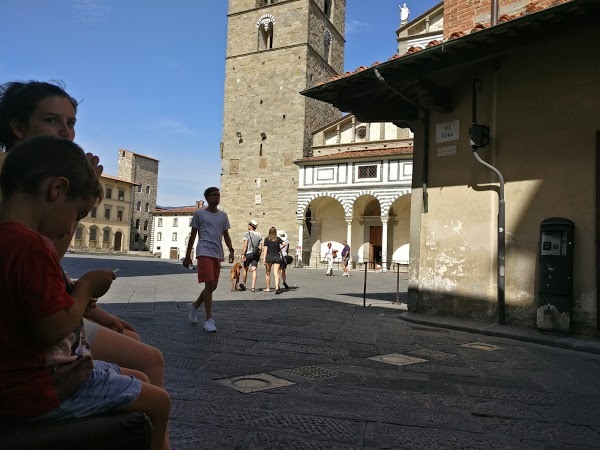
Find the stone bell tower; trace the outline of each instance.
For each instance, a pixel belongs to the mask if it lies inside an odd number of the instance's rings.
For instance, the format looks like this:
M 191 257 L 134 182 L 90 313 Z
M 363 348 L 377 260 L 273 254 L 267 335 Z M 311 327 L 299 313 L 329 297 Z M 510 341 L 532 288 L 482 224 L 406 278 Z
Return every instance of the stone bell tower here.
M 221 184 L 221 207 L 228 213 L 232 228 L 230 232 L 237 256 L 241 250 L 242 237 L 250 220 L 255 219 L 259 224 L 258 231 L 265 237 L 270 226 L 287 231 L 292 251 L 298 239 L 298 225 L 296 219 L 298 168 L 293 162 L 311 152 L 311 132 L 340 117 L 341 113 L 330 105 L 302 96 L 299 92 L 342 72 L 344 51 L 345 0 L 229 0 L 224 105 L 224 117 L 221 150 L 222 169 Z

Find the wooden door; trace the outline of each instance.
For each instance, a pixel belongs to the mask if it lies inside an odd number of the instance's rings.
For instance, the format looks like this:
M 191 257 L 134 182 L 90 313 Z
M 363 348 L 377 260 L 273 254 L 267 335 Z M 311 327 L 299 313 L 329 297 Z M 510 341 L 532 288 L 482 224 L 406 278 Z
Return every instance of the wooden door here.
M 381 262 L 382 240 L 382 236 L 383 226 L 370 226 L 370 235 L 369 242 L 370 246 L 369 253 L 370 268 L 375 269 L 379 269 Z
M 122 232 L 116 232 L 115 235 L 114 250 L 117 251 L 121 251 Z
M 170 251 L 170 259 L 178 259 L 178 248 L 171 248 Z

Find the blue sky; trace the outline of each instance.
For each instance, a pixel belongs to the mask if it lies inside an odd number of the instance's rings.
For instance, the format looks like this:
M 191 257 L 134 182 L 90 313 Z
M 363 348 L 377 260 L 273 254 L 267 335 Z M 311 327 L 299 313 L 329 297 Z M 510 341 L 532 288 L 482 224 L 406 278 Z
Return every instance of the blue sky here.
M 227 15 L 227 1 L 159 0 L 2 0 L 2 46 L 0 50 L 0 82 L 16 80 L 62 80 L 66 85 L 67 91 L 80 101 L 76 131 L 76 142 L 99 156 L 107 174 L 116 176 L 118 149 L 123 148 L 159 159 L 158 205 L 193 205 L 207 186 L 220 184 L 219 143 L 221 139 Z M 386 60 L 396 52 L 395 30 L 399 27 L 399 2 L 387 0 L 347 0 L 345 70 Z M 412 20 L 438 2 L 433 0 L 413 0 L 407 2 Z

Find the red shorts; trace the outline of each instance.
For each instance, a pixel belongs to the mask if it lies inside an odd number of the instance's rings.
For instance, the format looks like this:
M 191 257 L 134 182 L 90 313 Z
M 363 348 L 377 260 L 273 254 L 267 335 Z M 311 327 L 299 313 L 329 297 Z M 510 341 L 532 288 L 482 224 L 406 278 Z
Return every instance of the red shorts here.
M 198 279 L 199 283 L 208 282 L 218 283 L 221 266 L 221 261 L 216 258 L 205 256 L 197 256 L 197 271 Z

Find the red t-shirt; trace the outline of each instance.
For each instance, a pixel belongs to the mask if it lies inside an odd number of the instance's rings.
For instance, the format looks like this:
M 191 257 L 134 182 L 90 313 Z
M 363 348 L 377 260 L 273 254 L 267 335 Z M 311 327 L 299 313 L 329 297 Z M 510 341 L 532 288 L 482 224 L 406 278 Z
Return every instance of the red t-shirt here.
M 75 301 L 67 294 L 58 257 L 52 241 L 21 224 L 13 222 L 0 222 L 0 421 L 38 416 L 54 409 L 63 401 L 76 392 L 89 378 L 93 365 L 93 361 L 82 332 L 82 323 L 66 338 L 50 347 L 45 347 L 34 340 L 31 330 L 31 324 L 72 305 Z

